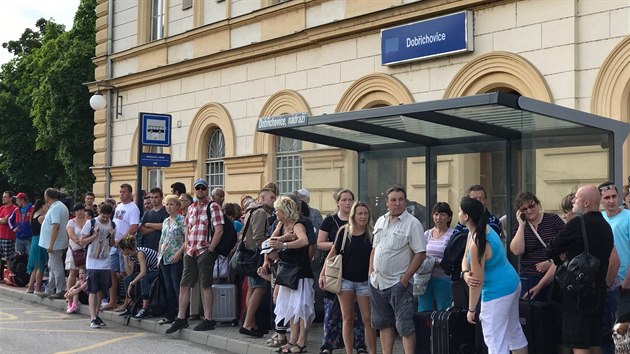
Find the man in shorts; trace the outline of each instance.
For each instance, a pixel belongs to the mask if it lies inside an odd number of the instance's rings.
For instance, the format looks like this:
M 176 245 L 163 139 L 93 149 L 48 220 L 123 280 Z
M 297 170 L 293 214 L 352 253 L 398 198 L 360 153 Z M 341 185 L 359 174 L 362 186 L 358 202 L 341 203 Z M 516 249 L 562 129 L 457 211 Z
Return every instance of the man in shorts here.
M 374 227 L 374 237 L 369 269 L 373 270 L 370 276 L 370 296 L 372 327 L 380 330 L 381 343 L 383 354 L 392 354 L 395 334 L 394 326 L 402 338 L 405 354 L 413 354 L 415 350 L 415 326 L 413 318 L 417 305 L 417 299 L 412 295 L 413 285 L 411 279 L 426 257 L 426 241 L 422 224 L 406 210 L 407 195 L 402 186 L 396 185 L 389 188 L 386 193 L 388 212 L 377 220 Z
M 204 320 L 192 329 L 198 331 L 215 330 L 216 323 L 212 318 L 212 306 L 213 300 L 212 293 L 213 271 L 217 255 L 214 251 L 223 234 L 224 217 L 220 207 L 217 203 L 211 203 L 210 208 L 210 219 L 208 215 L 209 196 L 208 183 L 203 179 L 197 179 L 194 183 L 194 187 L 197 201 L 189 206 L 185 219 L 186 227 L 186 235 L 185 239 L 186 251 L 183 260 L 184 267 L 180 287 L 178 316 L 166 333 L 170 334 L 188 326 L 188 321 L 185 316 L 189 304 L 191 289 L 199 279 L 203 294 Z M 209 238 L 208 232 L 211 222 L 215 232 Z
M 81 244 L 87 247 L 86 264 L 88 279 L 88 285 L 87 290 L 89 297 L 90 326 L 93 328 L 100 328 L 106 325 L 98 315 L 101 301 L 111 286 L 110 251 L 115 242 L 115 227 L 111 219 L 113 210 L 111 206 L 104 203 L 101 207 L 99 216 L 90 221 L 86 222 L 81 232 Z
M 15 247 L 16 233 L 10 228 L 9 221 L 10 216 L 12 215 L 17 208 L 13 203 L 13 193 L 9 191 L 5 191 L 2 196 L 2 204 L 0 207 L 0 258 L 8 259 L 14 255 L 15 251 Z

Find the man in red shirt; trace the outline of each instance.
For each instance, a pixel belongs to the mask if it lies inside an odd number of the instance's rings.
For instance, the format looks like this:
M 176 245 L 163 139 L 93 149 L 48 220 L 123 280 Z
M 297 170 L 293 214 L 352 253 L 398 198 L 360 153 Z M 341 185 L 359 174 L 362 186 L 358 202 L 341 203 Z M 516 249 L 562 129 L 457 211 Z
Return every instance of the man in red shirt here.
M 9 218 L 17 208 L 17 206 L 13 204 L 13 193 L 9 191 L 5 191 L 2 196 L 2 204 L 0 207 L 0 258 L 9 258 L 15 254 L 15 247 L 16 233 L 9 227 Z

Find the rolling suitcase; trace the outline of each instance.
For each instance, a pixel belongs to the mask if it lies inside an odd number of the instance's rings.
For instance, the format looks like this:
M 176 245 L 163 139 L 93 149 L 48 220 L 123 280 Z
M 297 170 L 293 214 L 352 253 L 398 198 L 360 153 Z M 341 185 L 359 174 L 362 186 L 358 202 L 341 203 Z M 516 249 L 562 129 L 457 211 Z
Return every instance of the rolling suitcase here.
M 456 308 L 450 308 L 446 310 L 434 312 L 431 316 L 431 346 L 433 354 L 472 354 L 476 352 L 475 348 L 476 338 L 476 326 L 468 323 L 466 317 L 467 311 Z
M 414 313 L 414 318 L 416 339 L 415 354 L 431 354 L 431 316 L 434 311 L 423 311 Z
M 212 316 L 215 321 L 220 322 L 230 322 L 234 326 L 238 325 L 237 306 L 236 285 L 232 284 L 212 284 L 213 297 Z
M 557 338 L 557 326 L 554 325 L 554 315 L 557 310 L 552 302 L 545 302 L 533 301 L 526 299 L 521 299 L 519 303 L 519 319 L 525 335 L 528 341 L 528 345 L 529 353 L 544 354 L 553 354 L 557 353 L 557 348 L 559 344 Z

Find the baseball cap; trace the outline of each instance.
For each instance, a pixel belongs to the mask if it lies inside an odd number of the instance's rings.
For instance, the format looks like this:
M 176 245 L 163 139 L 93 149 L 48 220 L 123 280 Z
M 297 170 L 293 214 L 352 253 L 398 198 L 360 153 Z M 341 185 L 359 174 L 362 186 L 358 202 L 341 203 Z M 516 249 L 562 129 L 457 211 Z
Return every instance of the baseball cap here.
M 199 178 L 197 179 L 196 179 L 193 185 L 193 187 L 196 187 L 200 185 L 207 187 L 208 187 L 208 184 L 206 180 L 204 179 Z
M 25 193 L 21 192 L 16 195 L 16 199 L 22 199 L 26 201 L 28 201 L 28 197 Z
M 264 241 L 263 242 L 261 248 L 262 249 L 260 253 L 261 254 L 266 254 L 271 252 L 275 250 L 270 246 L 270 240 L 268 239 Z
M 310 197 L 310 193 L 307 189 L 303 188 L 297 191 L 298 196 L 309 197 Z

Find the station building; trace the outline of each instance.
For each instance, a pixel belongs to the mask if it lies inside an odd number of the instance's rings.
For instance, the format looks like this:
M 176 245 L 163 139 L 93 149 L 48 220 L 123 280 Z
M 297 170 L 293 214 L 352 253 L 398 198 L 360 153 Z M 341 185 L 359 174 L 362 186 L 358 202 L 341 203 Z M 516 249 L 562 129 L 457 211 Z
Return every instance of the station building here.
M 96 82 L 89 86 L 92 91 L 101 90 L 110 101 L 107 109 L 94 112 L 94 191 L 98 198 L 117 194 L 120 183 L 135 183 L 138 158 L 138 113 L 145 112 L 172 114 L 171 147 L 144 147 L 145 152 L 170 153 L 171 167 L 144 169 L 144 189 L 158 186 L 167 191 L 173 182 L 182 181 L 191 189 L 195 177 L 206 177 L 212 187 L 224 187 L 227 201 L 238 201 L 241 195 L 254 194 L 268 181 L 276 181 L 283 193 L 306 187 L 311 193 L 311 205 L 326 212 L 335 210 L 331 192 L 338 187 L 367 191 L 372 205 L 391 181 L 405 185 L 410 199 L 423 202 L 427 194 L 424 156 L 383 154 L 366 168 L 359 153 L 321 143 L 268 134 L 256 129 L 259 119 L 297 113 L 313 116 L 450 99 L 495 92 L 512 94 L 628 123 L 630 114 L 630 1 L 624 0 L 287 0 L 97 0 Z M 514 171 L 524 177 L 514 191 L 529 190 L 537 194 L 547 211 L 557 210 L 561 198 L 584 183 L 598 183 L 611 179 L 612 163 L 627 177 L 630 172 L 630 151 L 625 143 L 622 156 L 610 161 L 610 145 L 586 142 L 582 145 L 540 147 L 525 153 Z M 437 200 L 449 202 L 454 210 L 469 184 L 482 184 L 489 190 L 491 210 L 498 215 L 512 212 L 506 194 L 506 151 L 484 150 L 440 154 L 435 161 Z M 467 51 L 383 64 L 382 31 L 463 12 L 468 18 L 470 45 Z M 372 178 L 360 186 L 360 168 Z M 429 39 L 411 38 L 411 47 Z

